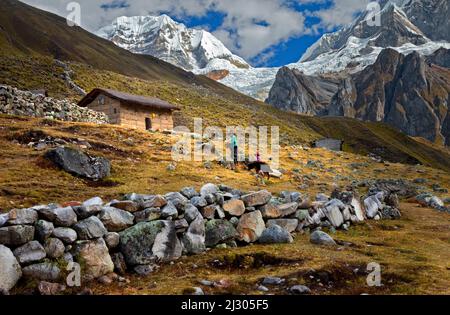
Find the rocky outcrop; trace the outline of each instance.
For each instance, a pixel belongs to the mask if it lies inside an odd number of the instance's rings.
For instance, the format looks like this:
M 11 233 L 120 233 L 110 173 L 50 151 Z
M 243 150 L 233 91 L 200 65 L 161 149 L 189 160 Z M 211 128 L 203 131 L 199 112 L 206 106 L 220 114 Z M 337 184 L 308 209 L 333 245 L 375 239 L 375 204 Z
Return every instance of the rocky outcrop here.
M 110 175 L 111 166 L 109 160 L 105 158 L 92 156 L 74 148 L 66 147 L 60 147 L 49 150 L 44 156 L 60 168 L 73 175 L 96 181 L 104 178 Z
M 339 92 L 334 96 L 329 108 L 329 115 L 339 115 L 363 120 L 385 122 L 399 129 L 409 135 L 423 137 L 429 140 L 450 144 L 450 134 L 446 127 L 450 113 L 448 105 L 450 98 L 450 70 L 435 66 L 426 62 L 425 58 L 416 53 L 404 56 L 391 49 L 387 49 L 382 52 L 374 65 L 370 66 L 352 78 L 352 82 L 347 81 L 339 87 Z
M 322 114 L 327 107 L 333 95 L 337 92 L 340 81 L 339 79 L 312 76 L 308 76 L 296 69 L 290 69 L 287 67 L 282 67 L 277 74 L 275 82 L 271 89 L 268 97 L 266 103 L 270 104 L 279 109 L 299 113 L 314 115 Z
M 106 114 L 98 112 L 85 108 L 80 107 L 77 105 L 66 100 L 59 100 L 39 94 L 33 94 L 32 92 L 24 91 L 8 86 L 0 85 L 0 113 L 4 114 L 24 116 L 39 117 L 66 121 L 81 122 L 88 122 L 101 124 L 108 123 L 108 118 Z

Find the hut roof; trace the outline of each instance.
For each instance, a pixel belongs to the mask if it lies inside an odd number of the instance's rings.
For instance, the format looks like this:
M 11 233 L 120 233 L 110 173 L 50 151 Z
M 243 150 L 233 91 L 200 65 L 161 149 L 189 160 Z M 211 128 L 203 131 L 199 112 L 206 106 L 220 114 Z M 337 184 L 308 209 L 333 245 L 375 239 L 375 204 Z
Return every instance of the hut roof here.
M 109 89 L 105 89 L 95 88 L 81 100 L 78 105 L 82 107 L 85 107 L 93 101 L 99 94 L 103 94 L 110 97 L 124 102 L 131 105 L 136 105 L 147 106 L 153 108 L 171 110 L 181 110 L 178 107 L 160 99 L 152 97 L 140 96 Z

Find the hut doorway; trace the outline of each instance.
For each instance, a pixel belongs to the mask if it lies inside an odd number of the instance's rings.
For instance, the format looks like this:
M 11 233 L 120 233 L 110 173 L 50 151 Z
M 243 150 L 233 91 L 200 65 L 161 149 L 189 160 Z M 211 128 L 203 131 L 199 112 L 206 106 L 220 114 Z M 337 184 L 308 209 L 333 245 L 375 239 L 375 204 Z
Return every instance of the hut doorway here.
M 150 118 L 145 118 L 145 122 L 146 130 L 151 130 L 152 128 L 152 123 Z

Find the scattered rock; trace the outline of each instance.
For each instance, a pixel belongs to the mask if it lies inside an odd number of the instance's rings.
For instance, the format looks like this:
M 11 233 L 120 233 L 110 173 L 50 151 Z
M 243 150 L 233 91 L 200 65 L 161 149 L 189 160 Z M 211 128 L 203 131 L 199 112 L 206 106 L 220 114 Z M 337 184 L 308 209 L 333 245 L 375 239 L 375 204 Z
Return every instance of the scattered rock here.
M 292 294 L 300 295 L 309 294 L 311 293 L 311 291 L 307 286 L 301 285 L 294 285 L 296 286 L 292 286 L 289 290 Z
M 49 296 L 57 295 L 62 293 L 66 290 L 66 286 L 61 284 L 48 282 L 44 281 L 40 281 L 38 285 L 38 291 L 40 295 Z
M 336 243 L 331 236 L 330 236 L 326 233 L 322 231 L 317 230 L 310 234 L 310 242 L 317 245 L 336 245 Z
M 267 276 L 269 277 L 265 277 L 262 281 L 262 285 L 281 285 L 285 283 L 285 279 L 284 279 L 277 277 Z
M 278 225 L 273 225 L 264 230 L 259 239 L 258 240 L 259 243 L 266 244 L 271 244 L 292 243 L 293 239 L 290 233 Z
M 47 151 L 45 157 L 67 172 L 76 176 L 96 181 L 100 180 L 106 177 L 110 176 L 111 165 L 108 159 L 101 157 L 95 157 L 70 147 L 60 147 Z
M 134 267 L 134 272 L 141 276 L 146 276 L 154 272 L 157 268 L 157 266 L 153 264 L 149 264 L 145 265 L 139 265 Z

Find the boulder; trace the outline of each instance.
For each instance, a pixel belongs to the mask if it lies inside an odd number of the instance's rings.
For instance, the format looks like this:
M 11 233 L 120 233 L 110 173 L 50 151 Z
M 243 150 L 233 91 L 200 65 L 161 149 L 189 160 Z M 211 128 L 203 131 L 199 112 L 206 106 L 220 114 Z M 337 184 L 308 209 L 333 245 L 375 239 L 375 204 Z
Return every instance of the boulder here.
M 376 194 L 368 197 L 364 200 L 364 205 L 366 210 L 366 214 L 369 219 L 373 219 L 377 214 L 377 213 L 383 209 L 383 205 L 381 201 L 383 198 L 383 194 L 384 193 L 380 192 Z
M 241 196 L 242 201 L 245 203 L 246 207 L 251 207 L 262 206 L 266 204 L 270 201 L 272 197 L 271 193 L 266 190 L 261 190 L 263 191 L 260 191 Z
M 97 238 L 101 238 L 108 232 L 102 222 L 99 218 L 93 216 L 83 220 L 74 225 L 73 228 L 77 233 L 79 240 L 88 240 Z
M 23 275 L 26 279 L 33 279 L 45 281 L 58 281 L 61 275 L 61 271 L 59 267 L 55 264 L 50 262 L 44 262 L 27 266 L 22 269 Z
M 134 214 L 135 219 L 135 223 L 145 222 L 148 221 L 152 221 L 160 219 L 161 217 L 162 212 L 160 208 L 151 208 L 136 212 Z
M 44 243 L 52 234 L 54 230 L 54 226 L 53 223 L 44 220 L 40 220 L 36 222 L 35 227 L 35 235 L 36 239 L 42 243 Z
M 10 219 L 5 223 L 8 225 L 33 225 L 38 219 L 38 214 L 35 210 L 31 209 L 15 209 L 14 212 L 14 216 L 10 216 Z
M 346 206 L 341 201 L 337 199 L 333 199 L 325 204 L 323 211 L 325 214 L 327 218 L 332 224 L 333 226 L 337 228 L 341 226 L 344 222 L 344 219 L 341 210 L 345 209 Z
M 204 207 L 208 205 L 208 203 L 204 197 L 198 196 L 194 196 L 190 201 L 190 203 L 194 206 L 198 208 L 200 208 Z
M 44 156 L 65 171 L 73 175 L 96 181 L 104 178 L 110 176 L 111 165 L 108 159 L 101 157 L 95 157 L 87 154 L 79 150 L 67 147 L 59 147 L 48 151 Z
M 392 219 L 392 220 L 401 218 L 401 214 L 399 210 L 397 208 L 389 206 L 384 206 L 382 210 L 381 211 L 381 218 L 384 219 Z
M 180 192 L 182 195 L 189 199 L 191 199 L 196 196 L 198 196 L 198 194 L 195 189 L 194 187 L 184 187 Z
M 184 246 L 184 250 L 189 254 L 200 254 L 206 250 L 205 241 L 205 225 L 204 220 L 200 214 L 189 226 L 187 231 L 182 238 L 182 242 Z
M 282 228 L 290 233 L 295 231 L 298 225 L 298 220 L 296 219 L 271 219 L 273 220 L 268 220 L 266 226 L 269 227 L 276 225 L 280 226 Z
M 265 224 L 260 211 L 254 211 L 249 213 L 244 214 L 240 219 L 237 229 L 238 235 L 239 240 L 244 241 L 250 243 L 257 241 L 260 236 L 265 229 Z
M 64 255 L 65 249 L 64 243 L 60 240 L 56 238 L 50 238 L 45 241 L 44 247 L 47 257 L 54 259 L 58 259 Z
M 101 205 L 89 205 L 85 206 L 76 206 L 72 207 L 74 211 L 77 215 L 79 220 L 85 219 L 92 216 L 95 216 L 101 212 L 103 208 Z
M 104 239 L 108 248 L 110 249 L 114 249 L 119 245 L 120 241 L 120 236 L 118 233 L 114 232 L 108 232 L 104 237 Z
M 100 238 L 96 240 L 86 241 L 77 241 L 75 245 L 73 254 L 76 261 L 81 265 L 82 269 L 82 275 L 85 280 L 92 280 L 113 272 L 114 268 L 114 265 L 109 254 L 106 244 L 103 239 Z
M 139 210 L 139 206 L 136 202 L 129 200 L 125 200 L 123 201 L 119 201 L 113 202 L 109 205 L 112 207 L 133 213 Z
M 198 209 L 190 203 L 187 203 L 185 207 L 184 214 L 185 218 L 188 222 L 189 223 L 193 221 L 200 215 L 201 215 Z
M 231 241 L 237 236 L 237 232 L 233 224 L 226 220 L 218 219 L 214 219 L 206 222 L 205 227 L 205 245 L 208 247 L 212 247 L 220 243 Z
M 336 245 L 336 243 L 331 236 L 324 232 L 319 230 L 317 230 L 310 234 L 310 242 L 317 245 Z
M 214 194 L 218 193 L 219 189 L 218 188 L 215 184 L 209 183 L 207 184 L 205 184 L 200 190 L 200 194 L 201 196 L 205 196 L 209 194 Z
M 0 244 L 8 246 L 20 246 L 29 242 L 33 240 L 35 231 L 35 229 L 33 226 L 23 225 L 17 225 L 13 226 L 4 227 L 0 228 Z
M 57 238 L 61 240 L 66 244 L 70 244 L 74 243 L 77 239 L 77 232 L 74 230 L 70 228 L 55 228 L 52 235 Z
M 311 292 L 311 291 L 307 286 L 301 285 L 294 285 L 296 286 L 292 286 L 289 290 L 292 294 L 299 295 L 310 294 Z
M 176 235 L 174 223 L 170 221 L 163 221 L 158 221 L 145 222 L 139 223 L 132 227 L 127 229 L 120 233 L 120 242 L 119 247 L 124 256 L 126 261 L 129 266 L 144 265 L 152 263 L 159 259 L 166 260 L 172 260 L 180 257 L 182 251 L 181 244 Z
M 98 217 L 109 232 L 119 232 L 133 225 L 134 221 L 134 216 L 130 213 L 126 211 L 119 209 L 111 207 L 103 207 L 102 211 Z
M 178 216 L 178 212 L 177 207 L 171 202 L 173 201 L 169 201 L 161 210 L 161 218 L 166 219 L 170 217 L 172 218 L 176 218 Z
M 143 209 L 154 208 L 160 208 L 165 206 L 166 204 L 167 206 L 167 201 L 163 196 L 159 195 L 154 195 L 144 201 L 143 200 L 140 204 L 140 207 Z
M 72 207 L 66 207 L 64 208 L 43 208 L 39 210 L 39 215 L 45 219 L 52 222 L 57 226 L 65 227 L 69 227 L 77 222 L 77 214 L 73 211 Z
M 180 193 L 178 192 L 172 192 L 165 195 L 164 194 L 164 198 L 169 202 L 170 201 L 180 212 L 184 210 L 184 208 L 189 201 L 189 200 Z
M 96 196 L 98 197 L 94 197 L 83 202 L 82 206 L 85 207 L 98 206 L 102 206 L 104 203 L 101 197 Z
M 238 199 L 234 199 L 224 202 L 223 206 L 223 210 L 229 214 L 229 215 L 239 217 L 245 213 L 245 205 L 243 201 Z
M 353 197 L 350 203 L 350 204 L 352 207 L 357 219 L 357 221 L 362 222 L 366 219 L 365 218 L 364 212 L 362 206 L 360 202 L 357 198 Z
M 22 271 L 20 266 L 16 258 L 8 247 L 0 245 L 0 292 L 9 292 L 16 284 L 22 275 Z
M 290 243 L 292 243 L 293 239 L 290 233 L 278 225 L 273 225 L 264 230 L 259 239 L 258 240 L 259 243 L 266 244 Z
M 28 264 L 40 261 L 46 257 L 46 252 L 42 245 L 37 241 L 32 241 L 22 246 L 15 249 L 13 253 L 21 265 Z

